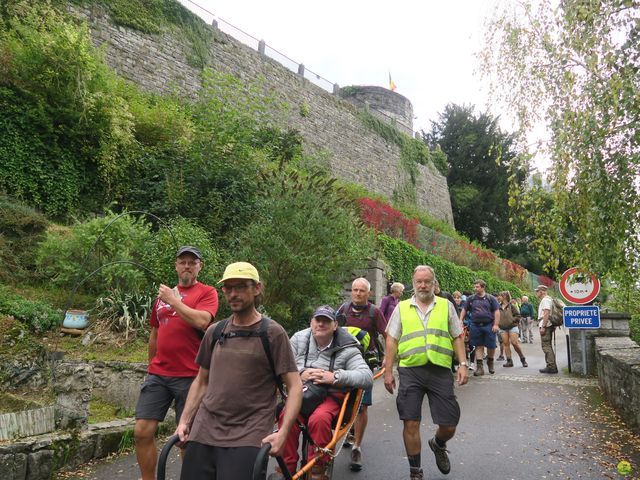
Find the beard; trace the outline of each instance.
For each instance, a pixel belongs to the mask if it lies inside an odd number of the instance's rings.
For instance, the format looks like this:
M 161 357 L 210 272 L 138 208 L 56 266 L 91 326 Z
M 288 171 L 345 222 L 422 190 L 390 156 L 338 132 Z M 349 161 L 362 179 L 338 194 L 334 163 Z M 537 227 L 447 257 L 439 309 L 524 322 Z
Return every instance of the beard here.
M 416 291 L 416 295 L 417 299 L 424 303 L 429 303 L 433 301 L 435 294 L 434 295 L 434 290 L 429 290 L 431 291 Z

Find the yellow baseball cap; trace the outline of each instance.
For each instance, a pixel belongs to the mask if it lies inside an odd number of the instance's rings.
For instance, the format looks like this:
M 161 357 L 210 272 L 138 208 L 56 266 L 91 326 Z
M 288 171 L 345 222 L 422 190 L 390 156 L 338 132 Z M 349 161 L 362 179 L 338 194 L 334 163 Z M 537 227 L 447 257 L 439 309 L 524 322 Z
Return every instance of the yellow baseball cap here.
M 225 269 L 222 279 L 217 283 L 221 283 L 226 280 L 233 279 L 248 279 L 252 280 L 256 282 L 260 282 L 259 275 L 257 270 L 252 264 L 245 262 L 237 262 L 228 265 Z

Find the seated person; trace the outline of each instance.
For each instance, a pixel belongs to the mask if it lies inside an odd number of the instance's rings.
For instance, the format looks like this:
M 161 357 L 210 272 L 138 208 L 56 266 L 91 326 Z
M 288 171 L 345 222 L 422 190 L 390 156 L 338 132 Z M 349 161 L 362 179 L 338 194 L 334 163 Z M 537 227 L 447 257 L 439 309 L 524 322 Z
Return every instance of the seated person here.
M 332 437 L 331 427 L 334 419 L 338 416 L 346 391 L 356 388 L 371 388 L 373 384 L 373 375 L 363 358 L 358 341 L 343 328 L 338 328 L 335 311 L 330 306 L 322 306 L 317 309 L 310 321 L 310 328 L 295 333 L 291 339 L 291 343 L 299 373 L 303 382 L 312 382 L 318 385 L 326 386 L 328 393 L 326 397 L 306 419 L 302 415 L 297 419 L 306 423 L 309 435 L 317 445 L 323 447 L 328 444 Z M 287 436 L 283 458 L 290 472 L 297 471 L 300 428 L 296 422 Z M 327 478 L 324 472 L 325 467 L 321 459 L 312 471 L 311 480 L 321 480 Z M 315 456 L 315 447 L 310 444 L 308 452 L 309 460 Z M 269 476 L 270 480 L 284 478 L 277 472 Z

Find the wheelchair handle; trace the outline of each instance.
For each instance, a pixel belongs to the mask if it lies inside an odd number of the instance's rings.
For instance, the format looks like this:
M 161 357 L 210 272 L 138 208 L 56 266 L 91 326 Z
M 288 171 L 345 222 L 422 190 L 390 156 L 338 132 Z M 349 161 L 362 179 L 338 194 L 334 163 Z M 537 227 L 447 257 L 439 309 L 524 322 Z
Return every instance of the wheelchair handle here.
M 180 441 L 179 437 L 178 435 L 174 435 L 169 438 L 164 446 L 161 451 L 160 455 L 158 459 L 157 470 L 157 480 L 165 480 L 166 474 L 166 464 L 169 453 L 172 447 Z
M 269 453 L 271 449 L 271 444 L 266 442 L 259 451 L 254 464 L 252 480 L 266 480 L 266 475 L 269 457 Z M 292 476 L 288 470 L 282 457 L 276 457 L 276 460 L 286 480 L 292 480 Z M 158 480 L 164 480 L 159 478 L 158 478 Z

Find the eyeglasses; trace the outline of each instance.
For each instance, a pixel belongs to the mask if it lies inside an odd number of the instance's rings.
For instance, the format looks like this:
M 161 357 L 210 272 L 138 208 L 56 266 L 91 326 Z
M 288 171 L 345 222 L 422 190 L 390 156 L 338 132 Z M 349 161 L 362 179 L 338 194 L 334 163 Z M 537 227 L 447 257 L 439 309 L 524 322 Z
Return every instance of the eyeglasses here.
M 181 266 L 195 266 L 199 264 L 201 262 L 198 260 L 177 260 L 176 263 Z
M 225 293 L 231 293 L 235 290 L 238 293 L 243 293 L 247 291 L 247 289 L 252 285 L 248 282 L 243 284 L 230 285 L 226 285 L 226 284 L 222 286 L 222 291 Z

